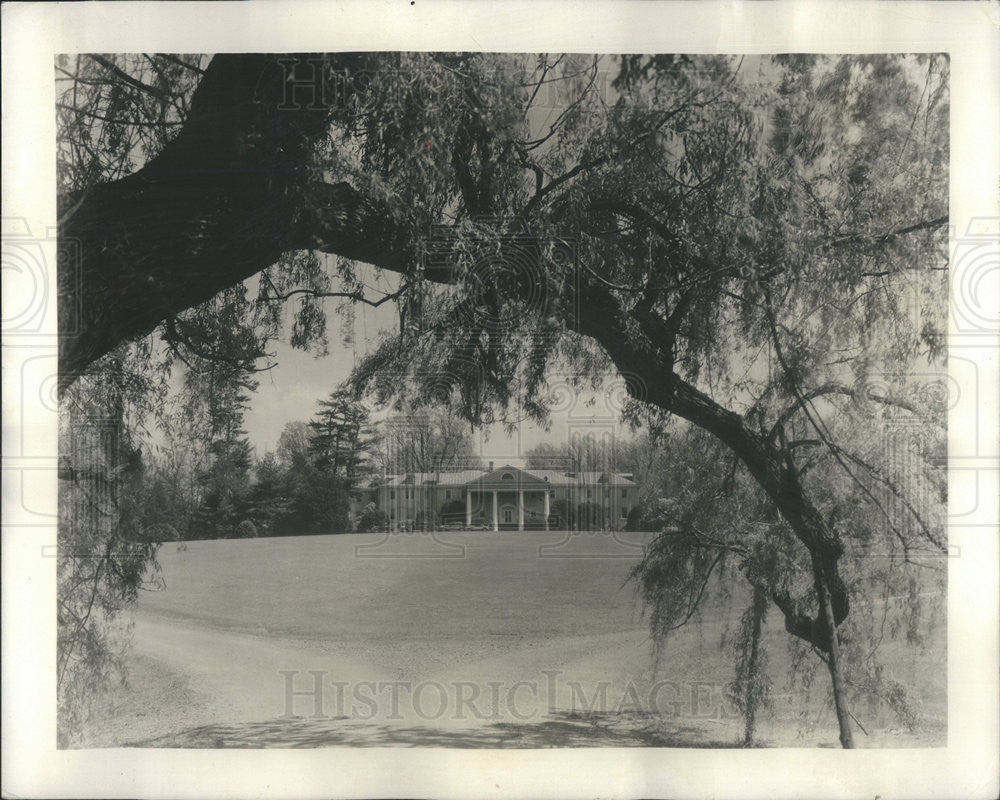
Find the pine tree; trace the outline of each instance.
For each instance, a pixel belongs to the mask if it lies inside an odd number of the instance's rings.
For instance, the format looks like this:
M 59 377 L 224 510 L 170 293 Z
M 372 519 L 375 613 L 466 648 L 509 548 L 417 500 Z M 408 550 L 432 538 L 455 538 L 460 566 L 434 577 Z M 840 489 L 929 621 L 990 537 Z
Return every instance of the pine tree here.
M 248 516 L 256 523 L 261 536 L 285 535 L 292 508 L 292 498 L 290 493 L 288 476 L 274 453 L 268 452 L 256 465 L 254 483 L 250 490 L 247 505 Z
M 210 444 L 208 448 L 211 458 L 210 464 L 200 477 L 205 488 L 202 501 L 192 520 L 191 533 L 194 538 L 223 538 L 232 536 L 237 525 L 246 517 L 250 470 L 252 463 L 252 447 L 242 426 L 251 393 L 258 385 L 244 373 L 232 375 L 233 370 L 216 368 L 203 375 L 191 378 L 191 382 L 199 382 L 209 421 Z
M 346 391 L 338 390 L 331 393 L 328 399 L 319 401 L 320 410 L 309 424 L 312 434 L 310 441 L 310 450 L 315 466 L 328 475 L 339 480 L 344 480 L 347 487 L 352 488 L 372 471 L 370 452 L 375 440 L 370 422 L 368 409 Z

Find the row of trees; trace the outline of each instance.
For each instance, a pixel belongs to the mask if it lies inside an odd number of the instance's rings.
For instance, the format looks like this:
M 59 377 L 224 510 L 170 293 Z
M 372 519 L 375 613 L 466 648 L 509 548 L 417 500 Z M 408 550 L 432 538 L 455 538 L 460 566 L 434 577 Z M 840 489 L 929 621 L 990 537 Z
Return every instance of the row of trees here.
M 312 420 L 286 423 L 275 448 L 256 458 L 242 423 L 255 383 L 248 380 L 241 383 L 242 391 L 221 396 L 195 380 L 187 388 L 185 399 L 169 416 L 167 441 L 144 460 L 139 489 L 142 513 L 149 522 L 149 534 L 159 541 L 193 539 L 322 534 L 380 527 L 382 521 L 370 511 L 351 519 L 351 498 L 359 489 L 385 473 L 474 468 L 480 464 L 468 429 L 443 412 L 432 410 L 395 416 L 376 426 L 366 404 L 345 390 L 336 390 L 320 402 Z M 208 425 L 198 425 L 206 411 L 202 401 L 207 402 Z
M 320 401 L 317 413 L 311 421 L 289 423 L 281 435 L 277 450 L 256 458 L 243 423 L 256 382 L 245 375 L 236 379 L 214 364 L 203 371 L 189 370 L 180 396 L 163 415 L 164 442 L 144 459 L 139 495 L 143 516 L 150 521 L 149 534 L 160 541 L 317 533 L 348 530 L 349 492 L 369 474 L 372 439 L 366 406 L 341 390 Z

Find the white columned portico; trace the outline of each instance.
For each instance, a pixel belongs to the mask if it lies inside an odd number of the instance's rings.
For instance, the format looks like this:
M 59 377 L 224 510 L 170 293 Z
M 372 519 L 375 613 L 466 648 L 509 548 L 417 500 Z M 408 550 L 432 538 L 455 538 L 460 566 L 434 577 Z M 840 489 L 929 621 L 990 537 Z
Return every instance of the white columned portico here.
M 492 516 L 493 530 L 498 532 L 498 494 L 496 490 L 492 490 Z
M 466 528 L 470 527 L 472 522 L 472 500 L 471 496 L 472 492 L 471 489 L 466 489 Z
M 547 532 L 549 528 L 550 502 L 549 492 L 547 489 L 544 493 L 544 501 L 543 505 L 544 513 L 544 527 Z
M 518 531 L 524 531 L 524 494 L 523 489 L 519 488 L 518 493 Z

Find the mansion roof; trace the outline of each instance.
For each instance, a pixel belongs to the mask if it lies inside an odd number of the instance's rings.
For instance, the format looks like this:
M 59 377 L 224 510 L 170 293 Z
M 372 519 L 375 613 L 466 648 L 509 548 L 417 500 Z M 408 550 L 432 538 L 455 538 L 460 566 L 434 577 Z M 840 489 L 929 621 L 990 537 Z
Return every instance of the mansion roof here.
M 467 487 L 475 490 L 507 485 L 528 488 L 549 485 L 555 487 L 575 487 L 601 485 L 624 487 L 637 486 L 627 473 L 595 471 L 565 471 L 559 470 L 525 469 L 506 465 L 494 470 L 469 470 L 391 474 L 372 482 L 372 486 L 405 487 L 422 486 Z

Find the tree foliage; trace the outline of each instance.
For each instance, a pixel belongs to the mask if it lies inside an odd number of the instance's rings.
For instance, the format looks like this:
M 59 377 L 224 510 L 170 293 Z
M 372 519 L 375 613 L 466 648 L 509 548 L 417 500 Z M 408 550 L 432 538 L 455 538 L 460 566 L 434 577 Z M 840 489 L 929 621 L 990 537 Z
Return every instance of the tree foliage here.
M 769 709 L 775 675 L 768 672 L 768 610 L 774 608 L 782 615 L 785 630 L 791 633 L 792 668 L 801 671 L 804 657 L 813 653 L 828 661 L 824 643 L 828 635 L 818 624 L 814 568 L 792 533 L 745 470 L 702 431 L 673 430 L 665 443 L 660 498 L 638 528 L 661 531 L 631 574 L 646 605 L 657 649 L 668 648 L 673 632 L 699 617 L 701 610 L 731 598 L 746 599 L 744 615 L 726 640 L 734 655 L 735 671 L 728 695 L 745 718 L 744 744 L 750 744 L 761 712 Z M 823 512 L 841 531 L 846 545 L 840 567 L 850 611 L 838 628 L 845 677 L 853 703 L 874 715 L 887 708 L 900 723 L 913 728 L 919 721 L 919 705 L 908 694 L 906 684 L 880 657 L 882 641 L 898 640 L 920 649 L 943 617 L 945 590 L 945 557 L 936 538 L 943 529 L 945 471 L 939 455 L 944 431 L 914 426 L 890 413 L 883 418 L 876 441 L 859 441 L 856 432 L 840 430 L 839 445 L 856 471 L 851 475 L 837 462 L 836 454 L 815 441 L 801 440 L 812 453 L 802 466 Z M 874 450 L 894 467 L 894 477 L 871 470 Z M 784 676 L 793 684 L 802 675 Z
M 319 402 L 319 410 L 309 425 L 311 432 L 309 451 L 315 467 L 334 478 L 344 478 L 347 486 L 355 486 L 371 472 L 370 453 L 374 446 L 375 439 L 369 419 L 368 409 L 360 402 L 343 390 L 338 390 Z

